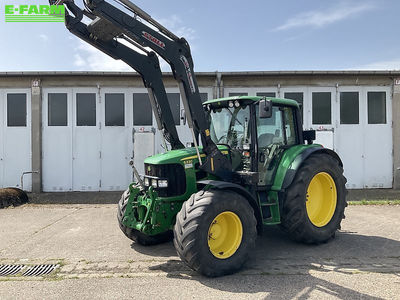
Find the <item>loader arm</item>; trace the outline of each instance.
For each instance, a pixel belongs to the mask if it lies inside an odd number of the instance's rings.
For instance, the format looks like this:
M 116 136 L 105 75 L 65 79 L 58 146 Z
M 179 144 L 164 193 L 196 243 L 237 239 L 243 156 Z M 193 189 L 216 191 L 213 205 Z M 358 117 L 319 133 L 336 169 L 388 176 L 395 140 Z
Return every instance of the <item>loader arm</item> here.
M 162 133 L 163 137 L 170 143 L 172 149 L 182 149 L 184 146 L 179 139 L 163 82 L 158 58 L 156 54 L 142 49 L 145 54 L 142 54 L 123 44 L 106 33 L 110 31 L 118 35 L 118 29 L 107 23 L 100 24 L 101 20 L 96 20 L 95 25 L 87 25 L 81 21 L 84 14 L 90 18 L 95 17 L 82 10 L 73 1 L 65 1 L 64 3 L 72 14 L 66 14 L 66 26 L 69 31 L 81 39 L 88 43 L 115 59 L 124 61 L 141 75 L 145 86 L 148 90 L 149 97 L 151 104 L 157 123 L 158 128 Z M 108 27 L 106 32 L 101 33 L 96 30 L 96 26 Z
M 194 73 L 194 67 L 190 49 L 188 42 L 183 38 L 179 38 L 160 24 L 139 8 L 128 0 L 114 0 L 124 6 L 136 15 L 132 16 L 103 0 L 84 0 L 85 6 L 89 14 L 93 15 L 97 18 L 87 26 L 98 27 L 94 22 L 111 24 L 118 29 L 115 33 L 107 32 L 113 38 L 123 36 L 143 47 L 150 48 L 165 60 L 171 67 L 174 77 L 178 82 L 179 87 L 189 127 L 191 130 L 199 161 L 203 170 L 224 180 L 231 180 L 232 176 L 232 166 L 230 160 L 220 152 L 210 136 L 209 125 L 202 104 L 196 77 Z M 199 132 L 202 141 L 203 151 L 206 155 L 203 165 L 198 148 L 198 136 Z M 152 25 L 151 27 L 138 20 L 137 15 Z M 160 107 L 163 113 L 164 107 Z M 158 30 L 153 29 L 155 26 Z M 106 26 L 105 29 L 110 28 Z

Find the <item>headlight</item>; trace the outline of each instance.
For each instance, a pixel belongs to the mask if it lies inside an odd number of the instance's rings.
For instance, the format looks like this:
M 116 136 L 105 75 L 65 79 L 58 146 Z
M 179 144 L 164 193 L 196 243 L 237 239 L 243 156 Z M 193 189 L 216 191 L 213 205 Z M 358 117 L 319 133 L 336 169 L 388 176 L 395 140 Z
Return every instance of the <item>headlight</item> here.
M 168 180 L 166 179 L 160 179 L 148 177 L 144 177 L 144 185 L 147 187 L 151 186 L 154 188 L 167 188 L 168 186 Z
M 234 106 L 234 102 L 233 101 L 229 101 L 228 106 L 230 107 L 228 108 L 233 108 Z
M 234 104 L 237 109 L 240 105 L 240 103 L 237 99 L 234 103 Z
M 158 183 L 158 187 L 161 188 L 167 188 L 168 186 L 168 181 L 163 179 L 164 180 L 159 180 Z
M 158 187 L 157 180 L 158 179 L 152 179 L 151 182 L 151 184 L 153 188 L 157 188 Z

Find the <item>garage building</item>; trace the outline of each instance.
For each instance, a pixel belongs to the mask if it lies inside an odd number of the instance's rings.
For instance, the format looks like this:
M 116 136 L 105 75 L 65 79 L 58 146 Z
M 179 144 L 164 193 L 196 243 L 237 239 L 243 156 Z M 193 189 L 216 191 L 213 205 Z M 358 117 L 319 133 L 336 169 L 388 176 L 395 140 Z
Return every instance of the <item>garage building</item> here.
M 35 192 L 96 191 L 122 191 L 133 179 L 132 170 L 127 163 L 132 159 L 143 174 L 143 158 L 163 151 L 147 94 L 140 77 L 137 73 L 91 72 L 15 72 L 11 73 L 0 73 L 0 187 L 14 186 Z M 296 100 L 302 104 L 304 129 L 317 129 L 317 142 L 338 152 L 344 163 L 348 188 L 400 188 L 400 71 L 286 71 L 282 72 L 217 72 L 197 74 L 202 100 L 226 96 L 244 95 L 282 97 Z M 164 73 L 164 79 L 178 132 L 183 142 L 190 143 L 192 136 L 181 117 L 183 108 L 176 82 L 170 73 Z

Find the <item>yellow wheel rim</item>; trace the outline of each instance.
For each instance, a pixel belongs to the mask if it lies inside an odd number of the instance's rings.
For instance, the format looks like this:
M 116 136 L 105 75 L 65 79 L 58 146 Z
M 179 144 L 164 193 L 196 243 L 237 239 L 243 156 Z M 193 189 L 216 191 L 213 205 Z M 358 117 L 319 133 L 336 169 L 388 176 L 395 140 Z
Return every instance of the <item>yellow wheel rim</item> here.
M 335 183 L 331 175 L 325 172 L 320 172 L 313 177 L 309 185 L 307 190 L 306 201 L 306 206 L 308 217 L 312 224 L 318 227 L 322 227 L 328 224 L 332 218 L 334 214 L 336 208 L 337 202 L 337 192 Z
M 243 229 L 241 221 L 239 217 L 235 213 L 227 211 L 216 216 L 212 222 L 209 227 L 208 234 L 208 246 L 212 254 L 216 257 L 220 259 L 226 259 L 232 256 L 236 252 L 240 245 L 242 240 L 243 233 Z

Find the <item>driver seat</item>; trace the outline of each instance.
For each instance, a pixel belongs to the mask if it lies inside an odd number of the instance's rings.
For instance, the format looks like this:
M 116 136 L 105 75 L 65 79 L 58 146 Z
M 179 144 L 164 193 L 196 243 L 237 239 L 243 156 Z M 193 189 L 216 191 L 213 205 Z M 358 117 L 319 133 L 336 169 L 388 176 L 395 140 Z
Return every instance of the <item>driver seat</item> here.
M 265 134 L 261 134 L 258 139 L 258 147 L 260 148 L 264 148 L 272 144 L 273 140 L 273 139 L 275 136 L 274 134 L 268 133 L 263 133 Z

